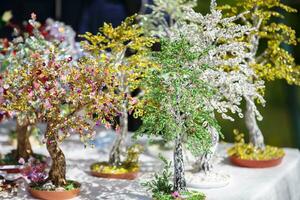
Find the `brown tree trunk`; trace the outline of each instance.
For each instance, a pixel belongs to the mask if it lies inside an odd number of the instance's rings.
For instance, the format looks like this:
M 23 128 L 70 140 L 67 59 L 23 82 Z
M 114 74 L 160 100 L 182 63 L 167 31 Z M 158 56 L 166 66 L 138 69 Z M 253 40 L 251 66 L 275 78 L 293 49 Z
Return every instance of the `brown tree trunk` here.
M 52 181 L 53 184 L 57 187 L 64 186 L 66 183 L 66 164 L 65 157 L 63 153 L 58 144 L 58 136 L 57 132 L 52 131 L 52 127 L 48 125 L 47 130 L 45 136 L 47 142 L 46 146 L 52 160 L 52 163 L 51 168 L 49 172 L 49 176 L 48 179 Z
M 16 128 L 17 142 L 17 149 L 14 156 L 15 156 L 15 159 L 18 160 L 21 158 L 22 158 L 27 161 L 32 155 L 33 153 L 31 145 L 29 139 L 31 131 L 30 130 L 30 126 L 28 122 L 24 122 L 24 124 L 22 124 L 17 120 Z

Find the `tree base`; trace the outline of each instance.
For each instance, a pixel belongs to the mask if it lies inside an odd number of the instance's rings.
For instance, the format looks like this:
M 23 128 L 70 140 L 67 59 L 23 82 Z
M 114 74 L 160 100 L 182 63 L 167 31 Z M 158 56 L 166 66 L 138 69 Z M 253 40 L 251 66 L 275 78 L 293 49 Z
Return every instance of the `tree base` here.
M 264 149 L 259 148 L 255 147 L 252 143 L 247 144 L 243 142 L 236 142 L 232 147 L 228 149 L 227 153 L 228 153 L 230 161 L 234 164 L 238 166 L 252 168 L 264 168 L 273 167 L 279 165 L 282 161 L 282 160 L 285 155 L 284 149 L 267 145 L 266 145 Z
M 218 188 L 227 186 L 230 182 L 230 175 L 220 172 L 208 172 L 206 175 L 204 172 L 192 173 L 190 172 L 186 174 L 187 186 L 188 188 L 195 189 L 201 189 Z
M 20 165 L 19 160 L 16 160 L 13 154 L 15 153 L 13 151 L 7 154 L 1 159 L 0 160 L 0 171 L 4 171 L 8 173 L 20 173 L 20 168 L 21 170 L 22 165 Z M 39 154 L 33 154 L 33 158 L 34 158 L 41 162 L 46 162 L 46 156 Z
M 233 164 L 241 167 L 254 168 L 265 168 L 274 167 L 280 165 L 282 161 L 283 157 L 273 159 L 265 160 L 252 160 L 242 159 L 235 156 L 229 156 L 230 160 Z
M 92 175 L 96 177 L 112 179 L 117 179 L 132 180 L 136 179 L 138 176 L 138 172 L 132 172 L 120 174 L 111 174 L 105 173 L 93 172 L 92 170 L 91 175 Z
M 187 200 L 191 199 L 200 200 L 206 200 L 206 197 L 204 193 L 196 191 L 185 191 L 180 193 L 178 192 L 169 194 L 165 194 L 159 193 L 153 195 L 152 198 L 154 200 L 162 200 L 160 199 L 169 200 Z
M 29 193 L 34 197 L 38 199 L 51 200 L 55 199 L 56 200 L 63 200 L 70 199 L 74 198 L 80 194 L 80 190 L 81 184 L 77 182 L 73 181 L 72 182 L 76 187 L 72 189 L 57 188 L 57 189 L 52 191 L 44 190 L 40 189 L 36 187 L 30 187 L 29 185 L 28 189 Z
M 129 167 L 124 165 L 116 166 L 110 166 L 109 163 L 105 162 L 98 162 L 100 163 L 95 163 L 91 165 L 91 174 L 96 177 L 106 178 L 115 179 L 135 180 L 138 176 L 139 171 L 139 167 L 137 166 Z
M 0 165 L 0 171 L 4 171 L 4 172 L 13 174 L 14 173 L 20 173 L 21 169 L 21 165 Z

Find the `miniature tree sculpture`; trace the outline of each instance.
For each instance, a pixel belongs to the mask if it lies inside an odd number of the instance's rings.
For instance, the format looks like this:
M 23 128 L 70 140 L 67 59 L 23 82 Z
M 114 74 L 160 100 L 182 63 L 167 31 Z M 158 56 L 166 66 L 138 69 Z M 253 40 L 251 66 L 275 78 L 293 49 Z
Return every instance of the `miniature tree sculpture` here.
M 127 18 L 120 26 L 113 28 L 111 24 L 104 24 L 97 35 L 93 35 L 89 32 L 82 36 L 89 41 L 83 44 L 83 48 L 93 56 L 100 64 L 104 66 L 103 70 L 107 72 L 106 76 L 110 79 L 107 83 L 106 92 L 110 94 L 111 98 L 115 100 L 112 103 L 118 112 L 119 118 L 119 123 L 116 128 L 117 136 L 115 140 L 109 156 L 109 166 L 122 166 L 121 156 L 123 143 L 128 131 L 128 112 L 132 112 L 138 103 L 138 98 L 131 95 L 131 93 L 140 86 L 141 79 L 144 75 L 152 66 L 151 62 L 148 55 L 149 49 L 155 41 L 155 39 L 145 36 L 140 26 L 134 24 L 134 17 Z
M 151 12 L 147 14 L 137 16 L 139 17 L 141 26 L 146 30 L 144 33 L 154 37 L 165 38 L 171 38 L 171 35 L 174 30 L 181 30 L 177 21 L 183 18 L 185 10 L 195 7 L 197 4 L 197 0 L 165 0 L 167 1 L 159 0 L 154 0 L 152 5 L 146 4 L 145 7 L 149 8 Z M 172 147 L 172 140 L 168 143 L 163 142 L 164 147 Z M 155 153 L 157 149 L 152 149 L 152 146 L 148 146 L 150 153 L 154 152 Z M 173 150 L 170 148 L 171 152 Z M 170 156 L 165 156 L 168 157 Z
M 145 107 L 142 128 L 138 134 L 146 134 L 150 136 L 154 136 L 161 135 L 166 141 L 175 140 L 174 155 L 174 191 L 182 192 L 186 190 L 185 173 L 183 155 L 183 144 L 187 144 L 187 148 L 196 155 L 208 151 L 211 145 L 211 139 L 209 127 L 213 127 L 219 132 L 219 127 L 216 121 L 207 105 L 211 96 L 213 96 L 214 88 L 210 88 L 209 84 L 199 79 L 208 67 L 208 65 L 196 66 L 195 61 L 201 54 L 201 52 L 193 51 L 193 47 L 184 37 L 175 40 L 166 39 L 161 41 L 161 51 L 155 53 L 154 58 L 161 66 L 159 70 L 154 70 L 150 71 L 149 75 L 145 77 L 144 83 L 147 90 L 143 99 Z
M 184 35 L 193 35 L 193 37 L 189 37 L 191 43 L 195 44 L 195 48 L 203 49 L 207 46 L 211 47 L 207 51 L 198 61 L 198 65 L 208 64 L 212 68 L 207 70 L 201 78 L 218 89 L 211 101 L 211 107 L 219 113 L 221 114 L 222 118 L 234 121 L 232 117 L 228 115 L 229 112 L 236 113 L 241 117 L 243 117 L 242 110 L 240 107 L 240 103 L 244 97 L 250 94 L 256 99 L 263 103 L 265 101 L 259 92 L 264 88 L 263 81 L 252 81 L 249 77 L 253 78 L 255 75 L 254 71 L 245 63 L 245 60 L 248 55 L 248 48 L 247 43 L 239 41 L 245 34 L 250 33 L 251 29 L 247 26 L 242 26 L 235 23 L 242 16 L 234 16 L 230 18 L 224 18 L 221 12 L 216 9 L 216 0 L 211 0 L 210 13 L 203 15 L 191 9 L 187 11 L 184 19 L 187 23 L 185 28 L 181 28 L 188 31 Z M 211 163 L 211 153 L 202 156 L 199 160 L 200 162 L 199 170 L 211 171 L 212 164 Z M 212 137 L 216 138 L 217 134 L 212 129 Z M 259 115 L 259 111 L 254 107 L 255 112 Z M 214 152 L 215 148 L 211 151 Z
M 159 21 L 164 22 L 165 18 L 164 13 L 170 16 L 176 16 L 172 25 L 168 24 L 168 27 L 163 29 L 154 29 L 153 34 L 167 37 L 176 38 L 183 34 L 191 44 L 195 44 L 192 47 L 204 53 L 197 61 L 198 66 L 206 65 L 210 66 L 203 74 L 200 79 L 209 83 L 217 89 L 213 97 L 209 103 L 210 108 L 221 114 L 222 118 L 232 120 L 234 119 L 228 113 L 238 113 L 239 117 L 243 117 L 240 103 L 245 95 L 251 94 L 262 102 L 265 102 L 259 92 L 263 87 L 263 82 L 259 81 L 250 81 L 249 77 L 255 77 L 253 70 L 248 68 L 244 61 L 247 55 L 248 48 L 246 43 L 237 40 L 252 30 L 248 27 L 235 24 L 234 22 L 238 20 L 242 15 L 229 18 L 224 18 L 221 12 L 216 10 L 216 1 L 211 0 L 210 13 L 203 15 L 194 11 L 193 8 L 194 4 L 183 4 L 180 0 L 182 11 L 176 15 L 168 12 L 175 10 L 171 8 L 171 4 L 167 9 L 164 3 L 157 4 L 153 9 L 154 11 L 152 15 L 146 15 L 143 20 L 146 25 L 151 28 L 146 22 L 151 22 L 159 16 Z M 216 150 L 219 138 L 218 132 L 214 129 L 210 128 L 212 140 L 212 147 L 209 152 L 203 154 L 198 160 L 195 166 L 196 171 L 205 172 L 212 172 L 212 157 Z M 208 180 L 208 176 L 205 177 L 205 182 L 209 182 L 213 180 Z M 217 182 L 216 174 L 214 179 Z M 202 178 L 197 179 L 202 181 Z
M 7 53 L 8 53 L 9 41 L 7 38 L 0 38 L 0 71 L 1 73 L 4 69 L 5 71 L 5 64 L 7 63 L 3 63 L 3 61 Z M 1 17 L 0 22 L 0 29 L 1 29 L 8 24 L 12 17 L 12 15 L 11 11 L 5 11 Z M 4 119 L 9 118 L 9 113 L 4 111 L 1 111 L 0 114 L 0 121 L 1 123 Z M 1 96 L 0 98 L 0 102 L 1 104 L 3 99 Z M 0 77 L 2 80 L 2 74 Z M 1 81 L 0 79 L 0 84 L 2 84 Z
M 16 127 L 17 137 L 17 149 L 15 150 L 11 153 L 5 156 L 4 160 L 2 160 L 3 164 L 16 164 L 20 158 L 24 158 L 24 159 L 28 160 L 29 157 L 33 155 L 31 145 L 29 141 L 30 129 L 30 125 L 32 124 L 24 115 L 20 115 L 17 119 Z M 7 58 L 11 56 L 16 52 L 11 48 L 12 46 L 7 39 L 3 41 L 1 49 L 0 63 L 1 71 L 1 78 L 5 77 L 6 75 L 5 74 L 6 68 L 11 66 L 10 59 Z M 10 115 L 8 111 L 3 110 L 2 112 L 7 116 Z M 5 93 L 5 89 L 3 89 L 3 81 L 1 82 L 2 88 L 1 95 L 1 97 L 4 91 Z
M 60 43 L 46 41 L 37 29 L 38 26 L 34 14 L 30 23 L 34 28 L 33 35 L 27 38 L 20 38 L 17 46 L 21 49 L 15 56 L 22 58 L 27 57 L 26 62 L 7 69 L 6 75 L 3 80 L 3 89 L 6 91 L 3 93 L 4 101 L 2 107 L 12 112 L 19 113 L 24 113 L 34 121 L 46 123 L 47 127 L 45 134 L 45 143 L 52 160 L 52 164 L 47 179 L 39 183 L 38 189 L 54 190 L 58 187 L 65 187 L 69 183 L 66 179 L 66 164 L 65 157 L 58 144 L 72 133 L 78 133 L 83 141 L 90 139 L 94 135 L 93 124 L 89 123 L 93 115 L 88 113 L 84 114 L 84 110 L 100 104 L 99 100 L 104 99 L 100 102 L 106 103 L 101 91 L 103 83 L 93 81 L 94 73 L 88 73 L 84 70 L 86 66 L 86 62 L 73 63 L 71 57 L 68 55 L 59 47 Z M 103 104 L 102 109 L 98 109 L 101 114 L 98 119 L 105 123 L 110 118 L 105 111 L 109 108 Z M 92 65 L 90 67 L 95 69 L 98 65 Z M 28 51 L 28 49 L 34 49 L 34 51 Z M 103 75 L 97 74 L 101 77 L 105 77 Z
M 5 71 L 5 67 L 6 63 L 3 63 L 4 58 L 5 58 L 8 52 L 9 42 L 7 38 L 0 38 L 0 74 L 4 69 Z M 12 17 L 12 15 L 11 11 L 5 11 L 1 17 L 0 22 L 0 29 L 1 29 L 8 24 Z M 6 119 L 10 118 L 10 113 L 2 110 L 0 112 L 0 122 L 2 122 Z M 13 164 L 6 158 L 9 157 L 11 157 L 6 155 L 3 158 L 0 152 L 0 165 L 4 165 Z M 2 85 L 2 79 L 3 75 L 1 74 L 0 77 L 0 85 Z M 1 94 L 0 97 L 0 105 L 3 101 L 3 98 Z
M 60 42 L 59 48 L 69 55 L 76 58 L 78 54 L 79 50 L 77 50 L 75 42 L 75 33 L 70 27 L 58 22 L 54 22 L 50 20 L 47 20 L 47 23 L 44 29 L 37 21 L 36 23 L 36 27 L 33 27 L 30 23 L 26 25 L 25 31 L 15 25 L 15 31 L 14 35 L 17 35 L 12 43 L 7 42 L 6 48 L 6 55 L 1 56 L 0 61 L 1 70 L 4 76 L 8 67 L 10 71 L 15 68 L 18 68 L 28 62 L 30 62 L 28 55 L 35 53 L 36 48 L 41 48 L 45 47 L 43 43 L 38 43 L 35 45 L 41 45 L 41 47 L 34 46 L 32 49 L 31 44 L 25 43 L 21 46 L 18 40 L 26 39 L 25 40 L 33 34 L 39 34 L 44 36 L 47 41 L 52 42 Z M 21 157 L 27 161 L 31 156 L 42 158 L 39 155 L 33 154 L 32 148 L 29 140 L 32 130 L 36 123 L 35 119 L 26 115 L 29 113 L 18 113 L 16 123 L 17 149 L 13 151 L 12 155 L 10 154 L 6 157 L 13 156 L 13 163 L 16 164 Z M 33 33 L 34 31 L 40 33 Z
M 280 0 L 265 1 L 261 0 L 247 0 L 245 1 L 238 2 L 233 6 L 222 6 L 221 9 L 228 11 L 228 14 L 232 16 L 246 11 L 249 12 L 242 16 L 241 23 L 242 23 L 252 27 L 253 31 L 244 37 L 245 41 L 250 45 L 249 55 L 246 59 L 247 64 L 255 71 L 256 77 L 253 77 L 253 80 L 257 78 L 267 81 L 271 81 L 277 79 L 285 79 L 290 84 L 300 84 L 300 71 L 298 66 L 296 66 L 293 56 L 288 51 L 284 49 L 283 44 L 290 45 L 296 45 L 297 43 L 295 32 L 292 28 L 282 23 L 273 22 L 273 18 L 280 18 L 285 17 L 276 10 L 281 9 L 288 12 L 296 12 L 296 10 L 281 3 Z M 263 135 L 257 124 L 255 110 L 253 110 L 254 104 L 253 96 L 250 94 L 245 98 L 246 102 L 245 120 L 250 138 L 250 142 L 255 147 L 263 150 L 265 147 Z M 264 47 L 261 45 L 262 41 L 266 41 L 267 45 Z

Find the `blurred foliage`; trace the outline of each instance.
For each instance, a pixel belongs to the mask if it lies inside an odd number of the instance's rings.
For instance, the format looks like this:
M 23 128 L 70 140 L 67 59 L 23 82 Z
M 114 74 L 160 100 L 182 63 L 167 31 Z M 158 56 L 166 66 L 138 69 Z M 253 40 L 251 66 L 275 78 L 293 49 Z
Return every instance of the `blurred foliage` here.
M 266 144 L 282 147 L 288 146 L 289 147 L 294 147 L 299 146 L 300 141 L 297 142 L 296 134 L 300 135 L 294 128 L 298 125 L 299 127 L 299 119 L 295 119 L 295 116 L 293 112 L 300 112 L 299 110 L 292 110 L 291 105 L 295 99 L 288 99 L 294 95 L 289 95 L 288 91 L 294 90 L 297 94 L 298 99 L 300 99 L 300 89 L 295 86 L 289 86 L 285 81 L 274 81 L 266 84 L 266 88 L 265 98 L 267 102 L 266 107 L 259 107 L 262 115 L 264 118 L 262 122 L 258 122 L 261 129 L 265 137 Z M 234 142 L 234 137 L 233 130 L 236 128 L 247 134 L 247 128 L 246 130 L 244 119 L 239 119 L 237 116 L 234 123 L 220 119 L 223 134 L 224 134 L 226 142 Z M 286 23 L 296 30 L 297 37 L 300 38 L 300 26 L 299 13 L 291 13 L 286 15 Z M 200 12 L 207 13 L 209 9 L 209 1 L 198 0 L 198 5 L 195 9 Z M 300 52 L 300 44 L 298 46 L 292 49 L 298 64 L 300 63 L 300 54 L 295 52 Z M 281 1 L 290 5 L 300 11 L 300 2 L 291 1 Z M 218 5 L 233 4 L 238 0 L 218 0 Z

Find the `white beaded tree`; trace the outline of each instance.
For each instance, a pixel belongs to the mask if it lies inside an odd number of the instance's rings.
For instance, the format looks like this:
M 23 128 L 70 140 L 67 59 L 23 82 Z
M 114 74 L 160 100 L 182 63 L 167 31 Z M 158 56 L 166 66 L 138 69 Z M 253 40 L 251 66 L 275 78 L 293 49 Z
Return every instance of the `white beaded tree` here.
M 254 81 L 255 74 L 253 70 L 245 63 L 245 59 L 248 55 L 248 44 L 240 41 L 240 38 L 249 33 L 252 29 L 247 26 L 238 25 L 234 22 L 244 14 L 228 18 L 224 18 L 221 12 L 216 9 L 216 0 L 211 0 L 210 13 L 203 15 L 194 11 L 193 8 L 196 4 L 195 1 L 176 1 L 172 4 L 167 1 L 154 1 L 154 5 L 150 6 L 154 12 L 142 17 L 142 24 L 150 30 L 148 32 L 155 36 L 173 38 L 178 38 L 183 34 L 193 46 L 194 50 L 203 53 L 196 62 L 199 67 L 205 65 L 209 66 L 199 79 L 208 83 L 216 89 L 214 96 L 209 102 L 206 102 L 207 107 L 211 110 L 221 114 L 222 118 L 232 120 L 231 114 L 237 113 L 240 117 L 243 117 L 242 110 L 240 104 L 243 98 L 247 98 L 250 94 L 252 97 L 252 108 L 258 117 L 261 117 L 253 101 L 256 99 L 263 103 L 265 99 L 258 93 L 264 86 L 263 81 Z M 197 169 L 201 171 L 207 172 L 211 171 L 212 167 L 211 159 L 217 147 L 219 138 L 216 130 L 212 127 L 210 130 L 213 143 L 210 153 L 205 153 L 198 161 Z

